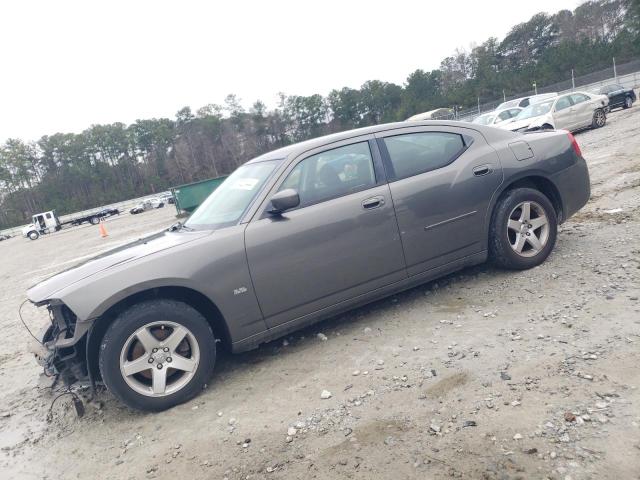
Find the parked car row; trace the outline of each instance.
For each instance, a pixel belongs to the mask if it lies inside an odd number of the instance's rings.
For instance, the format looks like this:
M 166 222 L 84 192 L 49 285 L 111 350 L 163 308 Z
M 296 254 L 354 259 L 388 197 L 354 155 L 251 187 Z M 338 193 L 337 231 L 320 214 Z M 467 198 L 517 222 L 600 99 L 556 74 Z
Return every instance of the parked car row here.
M 504 129 L 514 131 L 528 131 L 562 129 L 573 132 L 587 128 L 600 128 L 606 124 L 606 114 L 614 105 L 626 108 L 632 105 L 635 100 L 635 94 L 631 91 L 626 91 L 619 86 L 604 86 L 596 92 L 576 91 L 563 94 L 546 94 L 512 100 L 499 105 L 495 111 L 486 113 L 474 119 L 473 123 L 495 126 Z M 598 93 L 601 91 L 609 91 L 611 95 Z M 516 108 L 520 110 L 515 115 Z M 612 106 L 611 99 L 615 102 Z

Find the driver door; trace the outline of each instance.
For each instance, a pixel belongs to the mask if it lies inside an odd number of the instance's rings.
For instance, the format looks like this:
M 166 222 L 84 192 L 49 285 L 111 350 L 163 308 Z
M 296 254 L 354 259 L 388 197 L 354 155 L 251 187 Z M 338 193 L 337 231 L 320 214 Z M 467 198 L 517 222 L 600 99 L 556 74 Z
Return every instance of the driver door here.
M 357 298 L 373 291 L 407 279 L 402 248 L 393 203 L 376 147 L 371 141 L 374 136 L 366 136 L 314 150 L 295 160 L 270 193 L 269 198 L 278 191 L 291 188 L 296 189 L 300 197 L 300 205 L 277 216 L 268 214 L 268 200 L 260 207 L 263 213 L 249 223 L 245 235 L 247 257 L 255 291 L 267 325 L 271 328 Z

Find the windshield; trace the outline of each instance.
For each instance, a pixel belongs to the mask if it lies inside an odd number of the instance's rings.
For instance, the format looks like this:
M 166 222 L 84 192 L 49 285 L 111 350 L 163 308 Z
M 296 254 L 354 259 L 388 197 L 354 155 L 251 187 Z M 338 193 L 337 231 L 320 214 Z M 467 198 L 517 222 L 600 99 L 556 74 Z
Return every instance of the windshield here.
M 216 189 L 210 195 L 195 211 L 184 225 L 191 228 L 218 228 L 236 224 L 252 202 L 278 164 L 280 160 L 273 160 L 243 165 L 237 169 Z
M 517 115 L 516 120 L 517 121 L 539 116 L 547 114 L 551 109 L 555 100 L 555 99 L 537 103 L 532 104 L 525 108 Z
M 472 122 L 473 123 L 484 125 L 489 125 L 494 122 L 493 121 L 496 115 L 492 114 L 484 114 L 474 119 Z

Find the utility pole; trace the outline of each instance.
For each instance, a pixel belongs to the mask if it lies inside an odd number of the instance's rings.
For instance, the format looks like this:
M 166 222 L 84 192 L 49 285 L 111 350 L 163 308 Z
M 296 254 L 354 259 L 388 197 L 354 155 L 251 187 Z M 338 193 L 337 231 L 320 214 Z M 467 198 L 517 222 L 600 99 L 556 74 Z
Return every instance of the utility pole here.
M 504 88 L 503 91 L 503 102 L 506 102 L 506 96 Z
M 615 57 L 613 57 L 613 65 L 614 79 L 617 79 L 617 75 L 616 66 Z
M 534 81 L 532 85 L 534 87 L 535 95 L 537 95 L 538 94 L 537 89 L 537 83 Z
M 478 114 L 480 114 L 480 98 L 478 95 Z
M 574 70 L 572 67 L 571 72 L 572 86 L 572 90 L 575 90 L 575 83 Z

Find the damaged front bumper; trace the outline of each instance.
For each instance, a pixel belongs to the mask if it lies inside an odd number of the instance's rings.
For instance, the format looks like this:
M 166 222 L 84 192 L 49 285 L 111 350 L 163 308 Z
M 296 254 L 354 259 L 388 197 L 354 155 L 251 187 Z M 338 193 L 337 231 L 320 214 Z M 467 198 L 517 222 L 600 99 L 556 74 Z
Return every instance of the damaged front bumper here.
M 29 349 L 33 353 L 38 364 L 44 368 L 45 375 L 54 376 L 69 385 L 90 380 L 87 366 L 86 341 L 89 324 L 84 322 L 77 322 L 77 318 L 69 308 L 60 301 L 53 300 L 45 304 L 49 314 L 50 324 L 43 328 L 31 343 Z

